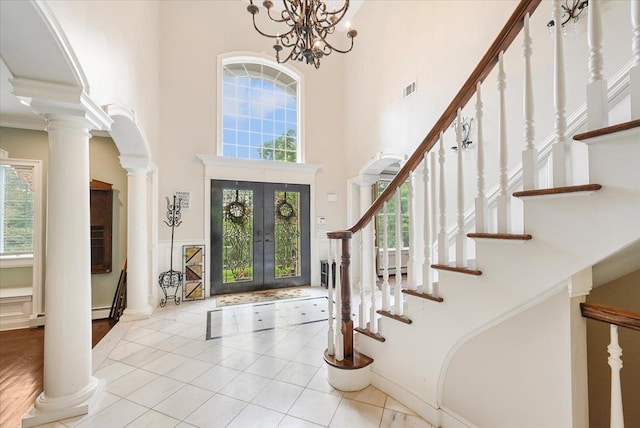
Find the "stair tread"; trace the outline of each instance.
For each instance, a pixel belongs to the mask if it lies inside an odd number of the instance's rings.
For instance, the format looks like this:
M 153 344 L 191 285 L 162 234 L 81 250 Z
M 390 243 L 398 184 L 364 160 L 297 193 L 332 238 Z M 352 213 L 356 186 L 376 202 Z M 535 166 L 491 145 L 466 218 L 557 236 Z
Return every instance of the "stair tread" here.
M 385 338 L 378 333 L 374 333 L 370 331 L 369 327 L 365 328 L 362 328 L 358 327 L 353 330 L 364 335 L 380 342 L 385 342 L 386 340 Z M 367 323 L 367 326 L 369 326 L 369 323 Z
M 587 184 L 585 185 L 570 186 L 551 188 L 530 190 L 514 192 L 513 195 L 515 197 L 527 197 L 534 196 L 551 195 L 567 193 L 587 192 L 591 192 L 599 190 L 603 187 L 598 184 Z
M 482 271 L 474 269 L 470 269 L 469 267 L 459 267 L 447 265 L 437 264 L 432 264 L 431 267 L 438 270 L 444 270 L 454 272 L 477 276 L 482 275 Z
M 374 360 L 370 357 L 366 355 L 361 353 L 354 349 L 352 357 L 346 357 L 341 361 L 337 361 L 334 355 L 329 355 L 327 350 L 325 350 L 324 355 L 324 360 L 329 364 L 334 367 L 341 369 L 348 370 L 353 370 L 362 368 L 367 366 L 371 364 Z
M 589 131 L 575 135 L 573 139 L 577 141 L 581 141 L 593 138 L 627 130 L 635 128 L 640 126 L 640 119 L 636 119 L 630 121 L 617 124 L 594 130 Z
M 407 324 L 411 324 L 412 320 L 405 316 L 402 316 L 394 314 L 388 311 L 382 310 L 378 310 L 377 313 L 379 314 L 393 319 Z
M 473 238 L 489 239 L 502 240 L 531 240 L 533 235 L 527 234 L 518 234 L 496 233 L 469 233 L 466 237 Z
M 422 293 L 416 290 L 413 290 L 405 289 L 401 291 L 404 293 L 412 296 L 421 298 L 440 303 L 444 301 L 444 299 L 443 298 L 432 294 L 426 293 Z

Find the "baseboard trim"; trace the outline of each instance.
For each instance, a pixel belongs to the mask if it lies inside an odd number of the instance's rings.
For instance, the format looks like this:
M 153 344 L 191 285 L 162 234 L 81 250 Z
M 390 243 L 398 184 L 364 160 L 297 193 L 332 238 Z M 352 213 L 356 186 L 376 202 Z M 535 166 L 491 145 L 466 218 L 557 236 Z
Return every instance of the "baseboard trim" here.
M 417 414 L 435 427 L 450 428 L 479 428 L 472 423 L 445 406 L 438 406 L 423 399 L 394 381 L 376 372 L 374 363 L 371 373 L 371 384 L 415 412 Z

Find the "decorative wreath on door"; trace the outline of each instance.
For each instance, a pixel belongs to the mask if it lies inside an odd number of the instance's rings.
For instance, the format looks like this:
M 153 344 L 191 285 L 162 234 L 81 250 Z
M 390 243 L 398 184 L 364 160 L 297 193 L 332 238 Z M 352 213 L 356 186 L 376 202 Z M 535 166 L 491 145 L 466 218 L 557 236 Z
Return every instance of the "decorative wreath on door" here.
M 287 200 L 287 195 L 285 191 L 284 198 L 279 200 L 276 206 L 276 216 L 280 219 L 289 222 L 295 218 L 297 214 L 293 206 Z
M 245 203 L 239 200 L 239 193 L 236 189 L 236 196 L 235 200 L 227 204 L 224 208 L 224 214 L 226 219 L 237 225 L 242 225 L 246 223 L 247 219 L 247 207 Z

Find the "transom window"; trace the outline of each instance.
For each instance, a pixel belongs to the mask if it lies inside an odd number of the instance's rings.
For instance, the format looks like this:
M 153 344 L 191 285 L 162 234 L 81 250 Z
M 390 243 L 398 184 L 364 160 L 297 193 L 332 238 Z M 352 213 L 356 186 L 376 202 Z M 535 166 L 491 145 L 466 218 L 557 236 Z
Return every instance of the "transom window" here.
M 262 63 L 244 61 L 240 62 L 231 60 L 223 61 L 222 104 L 222 156 L 246 159 L 259 159 L 289 162 L 300 162 L 299 125 L 299 81 L 282 70 Z

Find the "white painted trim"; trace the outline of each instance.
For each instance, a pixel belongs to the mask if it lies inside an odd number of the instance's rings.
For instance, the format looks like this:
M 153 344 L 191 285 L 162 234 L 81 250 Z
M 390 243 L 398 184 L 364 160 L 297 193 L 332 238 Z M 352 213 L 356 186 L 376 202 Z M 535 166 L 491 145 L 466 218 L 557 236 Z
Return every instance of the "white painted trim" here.
M 297 163 L 305 163 L 306 159 L 306 152 L 305 147 L 306 143 L 305 124 L 305 86 L 304 75 L 293 68 L 287 65 L 280 64 L 271 57 L 263 53 L 244 51 L 237 51 L 217 55 L 217 90 L 216 94 L 217 110 L 217 132 L 215 146 L 215 151 L 218 156 L 222 157 L 222 118 L 223 70 L 224 64 L 248 62 L 257 63 L 277 69 L 293 78 L 297 83 L 297 122 L 298 128 L 296 132 L 298 140 L 297 149 Z
M 113 121 L 109 115 L 104 111 L 80 88 L 73 86 L 20 78 L 12 78 L 8 80 L 12 85 L 14 94 L 35 112 L 44 116 L 53 114 L 84 119 L 90 129 L 109 130 Z
M 238 179 L 238 173 L 235 169 L 259 170 L 270 172 L 278 172 L 290 174 L 314 174 L 323 167 L 321 165 L 273 161 L 269 160 L 252 160 L 232 158 L 203 154 L 198 154 L 197 157 L 201 160 L 205 167 L 205 174 L 207 177 L 221 179 Z M 219 172 L 225 169 L 232 172 L 225 175 Z M 305 183 L 301 181 L 298 183 Z
M 0 269 L 5 268 L 24 267 L 28 267 L 33 266 L 33 254 L 29 254 L 27 255 L 10 255 L 0 256 Z
M 33 168 L 33 176 L 31 184 L 34 192 L 34 227 L 32 263 L 32 284 L 33 294 L 31 315 L 33 318 L 37 314 L 43 312 L 43 298 L 44 294 L 43 285 L 43 269 L 44 261 L 43 242 L 44 220 L 43 216 L 45 203 L 44 204 L 42 166 L 43 162 L 41 160 L 21 159 L 7 158 L 2 160 L 5 163 L 9 163 L 13 165 L 25 166 Z M 7 265 L 3 259 L 2 267 L 8 267 L 14 265 L 10 261 Z
M 99 307 L 95 308 L 92 308 L 92 320 L 101 319 L 107 319 L 109 316 L 111 308 L 109 307 Z

